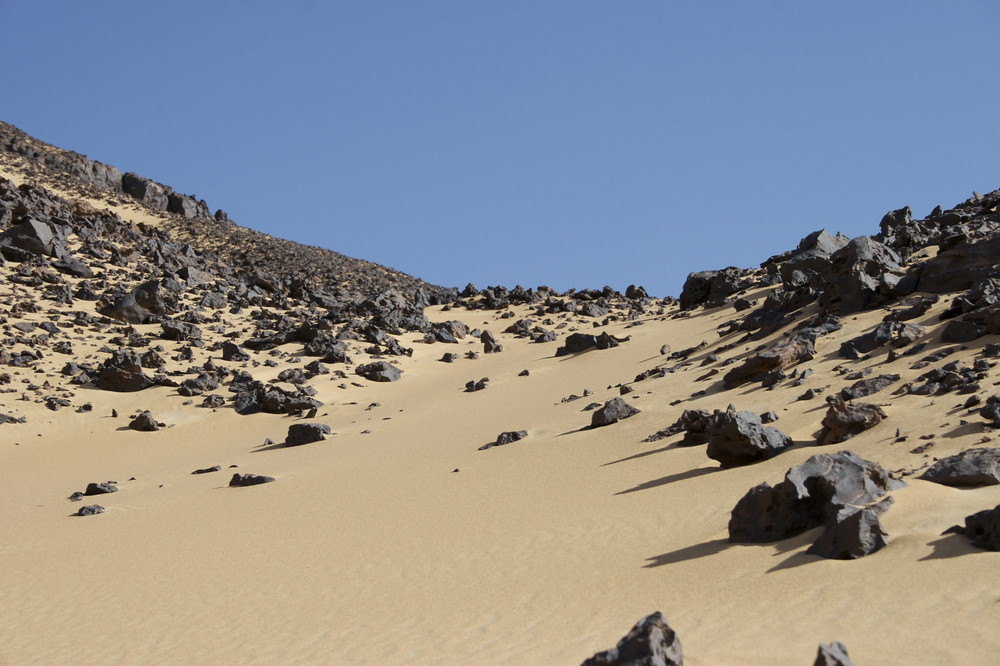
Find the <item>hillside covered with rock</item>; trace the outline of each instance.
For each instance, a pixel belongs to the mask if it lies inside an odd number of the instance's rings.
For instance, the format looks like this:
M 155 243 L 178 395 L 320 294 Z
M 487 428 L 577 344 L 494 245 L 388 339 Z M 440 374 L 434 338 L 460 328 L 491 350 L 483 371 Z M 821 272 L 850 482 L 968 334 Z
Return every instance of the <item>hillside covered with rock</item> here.
M 113 650 L 123 663 L 304 661 L 314 663 L 776 663 L 992 663 L 999 648 L 993 572 L 1000 556 L 1000 376 L 1000 189 L 915 220 L 909 207 L 886 213 L 870 236 L 852 238 L 821 229 L 754 266 L 691 273 L 678 297 L 649 295 L 645 289 L 442 288 L 380 266 L 246 230 L 193 197 L 33 139 L 0 123 L 0 461 L 10 475 L 0 498 L 11 509 L 0 555 L 7 576 L 0 590 L 22 603 L 1 613 L 0 661 L 97 661 Z M 88 610 L 96 593 L 110 599 L 100 618 Z

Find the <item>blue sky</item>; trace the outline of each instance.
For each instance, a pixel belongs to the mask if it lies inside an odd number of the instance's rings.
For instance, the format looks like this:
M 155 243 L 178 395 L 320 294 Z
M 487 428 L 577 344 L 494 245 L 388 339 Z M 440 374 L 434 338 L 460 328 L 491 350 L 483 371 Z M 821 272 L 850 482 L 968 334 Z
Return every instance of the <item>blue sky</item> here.
M 820 227 L 854 236 L 875 233 L 885 211 L 910 204 L 918 216 L 1000 186 L 1000 89 L 996 75 L 1000 4 L 992 1 L 698 1 L 543 1 L 169 2 L 0 0 L 4 81 L 0 117 L 39 138 L 204 198 L 246 227 L 381 263 L 445 286 L 543 284 L 561 289 L 643 284 L 653 295 L 677 295 L 688 272 L 735 265 L 754 266 Z

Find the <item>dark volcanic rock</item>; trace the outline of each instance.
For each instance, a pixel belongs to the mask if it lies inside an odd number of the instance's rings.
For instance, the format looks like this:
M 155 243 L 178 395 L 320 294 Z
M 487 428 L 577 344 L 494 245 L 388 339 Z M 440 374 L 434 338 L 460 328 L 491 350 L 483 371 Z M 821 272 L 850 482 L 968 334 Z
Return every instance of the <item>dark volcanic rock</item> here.
M 87 505 L 83 506 L 78 510 L 77 515 L 80 516 L 88 516 L 100 514 L 104 512 L 105 508 L 100 505 L 94 504 L 92 505 Z
M 145 432 L 157 431 L 159 429 L 159 425 L 149 411 L 143 411 L 134 419 L 129 423 L 128 428 L 133 430 Z
M 237 345 L 234 343 L 227 341 L 222 343 L 222 357 L 224 361 L 239 362 L 245 362 L 250 360 L 250 356 Z
M 803 464 L 789 469 L 783 481 L 773 488 L 765 482 L 753 488 L 733 508 L 729 524 L 729 541 L 734 542 L 770 542 L 793 536 L 811 528 L 834 522 L 841 510 L 849 506 L 865 505 L 883 497 L 887 491 L 899 488 L 905 484 L 894 479 L 879 464 L 863 459 L 848 450 L 833 454 L 821 454 L 811 457 Z
M 753 412 L 745 411 L 737 412 L 731 404 L 725 412 L 716 411 L 707 422 L 704 432 L 708 442 L 707 453 L 708 457 L 718 461 L 724 468 L 746 465 L 773 457 L 790 446 L 792 442 L 791 438 L 772 427 L 763 425 L 759 415 Z
M 275 481 L 275 477 L 251 474 L 244 474 L 234 473 L 234 474 L 229 483 L 229 487 L 242 487 L 262 484 Z
M 900 264 L 902 260 L 894 250 L 867 236 L 861 236 L 851 240 L 846 246 L 830 255 L 829 270 L 822 274 L 825 289 L 821 301 L 827 310 L 845 314 L 866 310 L 882 303 L 890 296 L 897 295 L 901 288 L 900 279 L 903 274 Z
M 103 363 L 95 382 L 99 388 L 118 392 L 132 392 L 142 390 L 153 385 L 154 381 L 143 373 L 142 359 L 136 351 L 128 349 L 122 349 L 112 353 L 111 357 Z
M 611 399 L 593 413 L 590 427 L 595 428 L 610 425 L 639 413 L 641 411 L 626 403 L 621 397 Z
M 1000 551 L 1000 505 L 992 509 L 981 511 L 966 517 L 964 529 L 960 530 L 972 541 L 974 546 L 993 551 Z
M 361 365 L 356 368 L 356 374 L 372 381 L 381 382 L 391 382 L 400 379 L 402 371 L 388 362 L 382 361 L 378 361 L 372 363 Z
M 510 431 L 501 433 L 495 441 L 479 447 L 479 450 L 486 450 L 493 447 L 506 445 L 520 440 L 527 437 L 528 433 L 524 430 L 518 431 Z
M 872 330 L 865 334 L 842 343 L 839 354 L 843 358 L 855 359 L 859 356 L 873 351 L 887 344 L 894 348 L 899 348 L 913 343 L 925 335 L 926 330 L 923 326 L 914 324 L 904 324 L 900 322 L 882 322 Z
M 879 521 L 879 517 L 892 503 L 892 497 L 887 497 L 868 507 L 860 507 L 849 506 L 840 510 L 832 520 L 828 522 L 820 536 L 807 552 L 829 559 L 855 559 L 872 554 L 886 545 L 887 535 Z
M 287 435 L 285 441 L 285 445 L 290 446 L 295 446 L 325 440 L 327 436 L 333 434 L 329 425 L 317 423 L 300 423 L 289 426 Z
M 841 392 L 841 397 L 845 400 L 852 400 L 868 396 L 882 390 L 900 379 L 900 375 L 896 374 L 886 374 L 857 381 L 849 387 L 845 387 Z
M 88 496 L 113 493 L 119 490 L 113 483 L 107 482 L 109 483 L 89 483 L 84 493 L 84 495 Z
M 723 382 L 726 388 L 733 388 L 749 382 L 761 381 L 770 373 L 778 372 L 805 361 L 812 360 L 815 355 L 814 342 L 807 336 L 797 336 L 789 340 L 780 342 L 765 350 L 746 359 L 741 366 L 735 368 L 724 375 Z
M 998 274 L 997 259 L 1000 255 L 1000 234 L 982 240 L 966 238 L 920 265 L 918 273 L 918 291 L 941 294 L 963 291 L 985 278 Z
M 14 247 L 34 255 L 42 255 L 54 257 L 64 249 L 64 244 L 54 233 L 52 227 L 45 223 L 34 219 L 29 219 L 12 227 L 0 234 L 0 247 Z
M 583 662 L 581 666 L 683 666 L 683 652 L 680 638 L 658 611 L 641 619 L 618 643 L 615 648 L 596 654 Z
M 163 285 L 160 280 L 150 280 L 140 285 L 117 301 L 110 307 L 102 309 L 100 313 L 109 317 L 135 324 L 144 324 L 158 321 L 175 308 L 174 299 Z
M 749 286 L 750 282 L 747 277 L 751 271 L 734 267 L 729 267 L 722 270 L 696 272 L 689 274 L 683 286 L 679 300 L 681 309 L 686 310 L 704 304 L 719 302 Z
M 198 475 L 217 472 L 222 470 L 222 467 L 218 465 L 207 468 L 203 468 L 195 470 L 190 474 Z
M 923 473 L 919 478 L 945 485 L 961 487 L 976 487 L 992 485 L 1000 485 L 1000 447 L 969 449 L 957 454 L 939 460 Z
M 819 437 L 818 444 L 825 445 L 842 442 L 873 427 L 888 417 L 879 406 L 869 403 L 848 403 L 838 396 L 830 396 L 827 400 L 829 404 L 828 412 L 822 421 L 823 428 Z
M 849 656 L 846 646 L 836 641 L 829 644 L 820 644 L 813 666 L 854 666 Z

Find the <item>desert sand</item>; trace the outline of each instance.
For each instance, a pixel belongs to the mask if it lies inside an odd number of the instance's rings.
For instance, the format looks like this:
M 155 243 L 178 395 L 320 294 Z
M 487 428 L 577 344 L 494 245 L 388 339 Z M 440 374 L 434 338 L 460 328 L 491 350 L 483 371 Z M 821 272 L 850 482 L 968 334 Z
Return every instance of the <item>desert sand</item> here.
M 837 355 L 841 343 L 875 327 L 887 313 L 881 308 L 844 317 L 843 329 L 818 338 L 805 383 L 781 382 L 770 391 L 757 382 L 726 390 L 719 375 L 696 381 L 717 364 L 701 362 L 744 333 L 719 334 L 718 327 L 734 318 L 733 306 L 699 307 L 680 317 L 677 302 L 648 299 L 636 316 L 603 320 L 564 312 L 550 315 L 560 341 L 540 344 L 502 331 L 522 317 L 538 318 L 532 305 L 490 311 L 432 305 L 423 312 L 431 322 L 459 321 L 494 333 L 505 349 L 486 355 L 478 337 L 428 345 L 419 331 L 397 336 L 413 355 L 390 358 L 403 372 L 400 381 L 378 384 L 355 375 L 319 375 L 309 381 L 322 405 L 314 418 L 207 408 L 165 386 L 122 394 L 67 382 L 60 370 L 67 361 L 99 363 L 115 327 L 65 326 L 72 354 L 50 351 L 28 367 L 10 367 L 0 411 L 26 422 L 0 424 L 2 530 L 0 534 L 0 664 L 247 664 L 575 664 L 615 644 L 642 616 L 661 610 L 682 641 L 687 664 L 810 664 L 820 643 L 842 641 L 856 664 L 994 664 L 1000 651 L 1000 554 L 974 547 L 964 535 L 942 533 L 971 513 L 1000 505 L 1000 486 L 958 489 L 916 478 L 934 460 L 976 446 L 996 445 L 990 424 L 962 405 L 967 396 L 895 395 L 892 390 L 927 371 L 910 368 L 915 360 L 951 345 L 939 341 L 946 296 L 915 322 L 928 327 L 924 352 L 888 361 L 886 348 L 851 361 Z M 733 506 L 753 485 L 779 482 L 787 470 L 814 455 L 844 450 L 878 462 L 906 482 L 883 518 L 887 547 L 857 560 L 832 560 L 805 553 L 821 529 L 767 544 L 729 544 L 727 525 Z M 740 410 L 778 413 L 777 427 L 795 441 L 793 448 L 756 464 L 724 469 L 700 447 L 678 447 L 679 435 L 646 444 L 642 439 L 675 422 L 685 409 L 725 410 L 730 403 Z M 186 343 L 161 339 L 159 324 L 130 325 L 168 360 L 167 368 L 188 371 L 209 361 L 269 381 L 309 361 L 298 342 L 250 353 L 250 362 L 223 361 L 214 342 L 246 340 L 253 328 L 253 308 L 235 314 L 220 309 L 190 361 L 169 361 Z M 901 374 L 899 383 L 866 399 L 881 405 L 888 418 L 844 443 L 816 446 L 827 397 L 852 383 L 843 373 L 868 369 Z M 6 278 L 0 286 L 2 322 L 72 322 L 72 311 L 96 312 L 94 301 L 60 305 Z M 623 383 L 635 389 L 622 397 L 642 412 L 611 426 L 591 429 L 587 404 L 618 398 Z M 574 331 L 631 338 L 616 347 L 556 357 L 566 334 Z M 815 312 L 810 305 L 792 324 L 719 354 L 737 361 L 779 340 Z M 335 434 L 306 446 L 281 446 L 290 424 L 327 423 Z M 130 416 L 147 409 L 165 426 L 153 433 L 128 430 Z M 227 487 L 233 472 L 272 475 L 276 482 L 252 487 Z M 120 492 L 69 502 L 69 494 L 112 479 Z M 1000 336 L 986 335 L 947 358 L 971 361 Z M 664 344 L 677 351 L 707 342 L 682 365 L 659 352 Z M 504 431 L 529 433 L 509 445 L 479 450 Z M 8 160 L 0 176 L 25 182 L 25 172 Z M 107 510 L 98 516 L 74 516 L 81 505 L 96 502 Z M 40 311 L 11 313 L 15 302 L 36 298 Z M 71 405 L 49 410 L 43 397 L 64 394 Z M 658 366 L 675 370 L 635 383 L 636 375 Z M 356 365 L 370 361 L 358 341 L 350 344 Z M 465 383 L 488 376 L 486 389 L 467 393 Z M 995 367 L 979 394 L 995 394 Z M 798 400 L 807 388 L 825 389 L 813 400 Z M 439 360 L 448 351 L 462 356 L 450 364 Z M 762 300 L 770 286 L 743 295 Z M 10 276 L 20 264 L 9 260 L 2 270 Z M 221 472 L 192 475 L 215 464 Z

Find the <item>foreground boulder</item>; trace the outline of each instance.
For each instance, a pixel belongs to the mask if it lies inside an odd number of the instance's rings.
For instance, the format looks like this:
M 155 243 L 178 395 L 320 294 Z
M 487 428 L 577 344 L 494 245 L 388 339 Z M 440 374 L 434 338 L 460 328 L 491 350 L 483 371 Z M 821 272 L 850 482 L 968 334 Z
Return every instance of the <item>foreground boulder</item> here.
M 618 397 L 608 401 L 600 408 L 595 411 L 592 416 L 591 428 L 601 427 L 613 424 L 640 413 L 640 410 L 628 404 L 622 398 Z
M 396 381 L 401 378 L 402 371 L 395 366 L 385 361 L 379 361 L 361 365 L 356 368 L 356 374 L 372 381 L 381 382 L 391 382 Z
M 725 412 L 717 411 L 704 423 L 704 435 L 708 440 L 707 454 L 709 458 L 719 461 L 724 468 L 746 465 L 773 457 L 793 444 L 791 438 L 773 427 L 763 425 L 761 418 L 758 414 L 748 411 L 737 411 L 731 404 Z
M 839 510 L 832 520 L 828 522 L 820 536 L 807 552 L 829 559 L 856 559 L 873 553 L 885 546 L 887 542 L 887 535 L 879 521 L 879 516 L 887 510 L 892 502 L 892 497 L 886 497 L 875 504 L 867 507 L 859 507 L 849 506 Z
M 981 511 L 966 517 L 964 528 L 959 528 L 955 530 L 964 534 L 970 539 L 975 546 L 992 551 L 1000 551 L 1000 505 L 992 509 Z
M 582 666 L 683 666 L 683 651 L 679 637 L 658 611 L 641 619 L 626 636 L 622 638 L 614 648 L 598 653 L 583 662 Z
M 319 441 L 325 440 L 328 435 L 333 434 L 329 425 L 317 423 L 300 423 L 289 426 L 287 435 L 285 441 L 285 446 L 296 446 Z
M 818 441 L 819 445 L 825 445 L 842 442 L 858 434 L 875 426 L 888 416 L 879 406 L 869 403 L 848 403 L 838 396 L 830 396 L 827 400 L 829 404 L 828 412 L 822 421 L 822 430 Z
M 970 449 L 954 455 L 939 460 L 919 477 L 922 479 L 949 486 L 964 487 L 977 487 L 993 485 L 1000 485 L 1000 447 Z
M 843 509 L 865 505 L 881 498 L 889 491 L 902 487 L 903 483 L 891 477 L 884 468 L 849 451 L 842 451 L 835 454 L 821 454 L 811 457 L 803 464 L 789 469 L 783 482 L 773 487 L 766 482 L 752 488 L 734 507 L 728 526 L 730 542 L 739 543 L 758 543 L 775 541 L 796 535 L 815 527 L 845 522 L 851 516 L 839 514 Z

